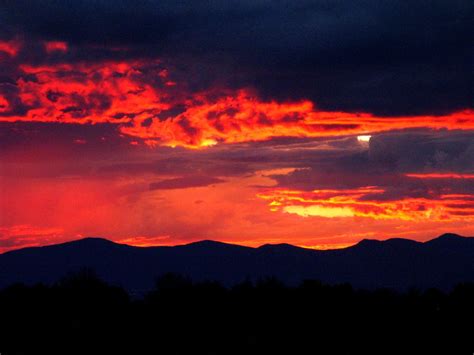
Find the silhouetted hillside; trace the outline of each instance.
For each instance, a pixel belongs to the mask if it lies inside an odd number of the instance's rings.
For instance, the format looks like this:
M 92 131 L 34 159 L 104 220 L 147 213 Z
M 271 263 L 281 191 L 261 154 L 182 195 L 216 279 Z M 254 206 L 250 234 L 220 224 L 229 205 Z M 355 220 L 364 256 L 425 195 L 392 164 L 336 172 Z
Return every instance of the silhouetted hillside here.
M 107 282 L 122 286 L 134 294 L 141 294 L 152 288 L 155 277 L 168 272 L 180 273 L 197 281 L 210 280 L 221 282 L 225 285 L 232 285 L 245 280 L 256 280 L 263 277 L 273 276 L 289 285 L 295 285 L 306 279 L 316 279 L 329 284 L 348 283 L 357 288 L 381 288 L 407 289 L 413 287 L 424 289 L 432 287 L 447 290 L 457 283 L 474 281 L 474 239 L 451 234 L 446 234 L 425 243 L 402 239 L 392 239 L 384 241 L 366 240 L 346 249 L 322 251 L 301 248 L 286 244 L 262 246 L 255 248 L 210 241 L 203 241 L 181 246 L 142 248 L 118 244 L 100 238 L 88 238 L 62 244 L 13 251 L 0 255 L 0 288 L 18 282 L 32 284 L 40 282 L 50 284 L 65 274 L 85 267 L 93 269 Z

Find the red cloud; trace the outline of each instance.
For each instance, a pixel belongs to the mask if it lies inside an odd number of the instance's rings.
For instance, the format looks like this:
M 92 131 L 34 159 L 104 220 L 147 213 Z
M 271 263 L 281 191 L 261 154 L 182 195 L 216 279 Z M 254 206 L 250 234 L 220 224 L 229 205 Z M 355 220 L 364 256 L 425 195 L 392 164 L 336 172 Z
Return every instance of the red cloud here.
M 124 62 L 113 62 L 65 64 L 46 66 L 19 65 L 20 73 L 16 81 L 17 93 L 0 93 L 0 121 L 32 121 L 89 124 L 107 122 L 117 124 L 121 133 L 143 139 L 147 145 L 183 146 L 190 148 L 198 148 L 221 143 L 231 143 L 268 140 L 277 137 L 320 137 L 365 134 L 400 129 L 425 127 L 435 129 L 474 129 L 474 112 L 469 110 L 438 116 L 379 117 L 367 113 L 329 112 L 318 110 L 311 101 L 289 102 L 263 101 L 250 89 L 191 92 L 184 83 L 176 82 L 159 62 L 128 61 Z M 67 44 L 60 42 L 49 42 L 45 45 L 48 51 L 67 50 Z
M 1 41 L 0 39 L 0 52 L 3 52 L 7 54 L 11 57 L 13 57 L 17 55 L 21 47 L 21 43 L 20 42 L 15 40 L 7 41 Z
M 68 48 L 68 46 L 66 42 L 58 41 L 49 41 L 44 43 L 45 48 L 47 52 L 47 53 L 60 52 L 67 52 Z

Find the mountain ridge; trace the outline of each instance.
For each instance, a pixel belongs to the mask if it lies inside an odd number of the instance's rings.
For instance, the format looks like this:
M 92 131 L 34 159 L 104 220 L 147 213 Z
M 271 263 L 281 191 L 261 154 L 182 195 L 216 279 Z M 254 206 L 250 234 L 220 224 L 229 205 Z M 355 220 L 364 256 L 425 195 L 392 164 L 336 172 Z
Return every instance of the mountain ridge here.
M 208 239 L 205 239 L 184 244 L 170 245 L 161 245 L 139 246 L 123 243 L 116 242 L 106 238 L 100 237 L 86 237 L 60 243 L 27 247 L 10 250 L 0 254 L 0 256 L 25 250 L 80 244 L 88 244 L 97 243 L 122 246 L 126 246 L 132 248 L 172 248 L 179 247 L 202 246 L 234 246 L 252 249 L 261 249 L 283 247 L 288 248 L 288 247 L 300 249 L 319 251 L 329 251 L 350 249 L 359 245 L 370 244 L 392 243 L 400 241 L 410 243 L 425 244 L 443 240 L 453 240 L 474 239 L 474 237 L 463 236 L 453 233 L 444 233 L 444 234 L 422 242 L 404 238 L 390 238 L 382 240 L 378 239 L 363 239 L 353 245 L 342 248 L 328 249 L 318 249 L 300 246 L 287 243 L 268 243 L 255 247 L 247 246 L 239 244 L 231 243 Z
M 330 284 L 349 283 L 355 287 L 371 289 L 382 287 L 404 290 L 411 287 L 448 289 L 461 282 L 474 282 L 474 238 L 446 234 L 425 242 L 420 242 L 399 238 L 380 240 L 363 240 L 352 246 L 343 249 L 319 250 L 298 247 L 290 244 L 267 244 L 257 247 L 250 247 L 207 240 L 175 246 L 140 247 L 117 243 L 101 238 L 85 238 L 55 245 L 18 249 L 0 255 L 0 288 L 18 282 L 27 284 L 42 283 L 53 283 L 66 274 L 84 268 L 94 269 L 106 282 L 122 286 L 132 293 L 141 293 L 152 288 L 156 277 L 167 272 L 180 273 L 197 281 L 208 280 L 218 281 L 230 287 L 245 280 L 256 280 L 267 277 L 276 277 L 286 284 L 295 285 L 306 279 L 316 279 Z

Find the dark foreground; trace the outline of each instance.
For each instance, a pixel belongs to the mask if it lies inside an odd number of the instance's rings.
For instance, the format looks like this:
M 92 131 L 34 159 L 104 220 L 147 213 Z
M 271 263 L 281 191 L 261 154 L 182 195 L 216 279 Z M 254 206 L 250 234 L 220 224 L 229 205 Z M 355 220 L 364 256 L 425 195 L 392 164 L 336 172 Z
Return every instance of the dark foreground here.
M 53 286 L 12 286 L 0 291 L 0 351 L 2 355 L 27 354 L 275 354 L 472 354 L 474 350 L 474 284 L 458 285 L 450 294 L 432 290 L 400 294 L 388 290 L 354 291 L 349 285 L 327 286 L 315 281 L 306 281 L 298 287 L 288 288 L 273 279 L 263 280 L 255 284 L 243 283 L 229 289 L 215 283 L 195 283 L 176 275 L 169 274 L 159 279 L 154 290 L 140 300 L 132 300 L 124 290 L 107 285 L 87 270 L 64 278 Z

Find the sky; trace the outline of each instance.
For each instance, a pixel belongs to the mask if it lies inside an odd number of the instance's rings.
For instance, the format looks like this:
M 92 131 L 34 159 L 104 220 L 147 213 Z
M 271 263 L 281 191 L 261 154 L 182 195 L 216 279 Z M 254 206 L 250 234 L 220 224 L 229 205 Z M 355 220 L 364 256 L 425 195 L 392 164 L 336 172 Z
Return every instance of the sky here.
M 137 246 L 184 244 L 204 239 L 254 246 L 270 243 L 286 243 L 320 249 L 347 247 L 363 239 L 407 238 L 425 241 L 448 231 L 474 237 L 474 116 L 472 22 L 474 3 L 468 0 L 406 2 L 399 0 L 232 1 L 80 0 L 72 2 L 25 0 L 6 0 L 0 6 L 0 252 L 24 247 L 58 243 L 85 237 L 100 237 Z

